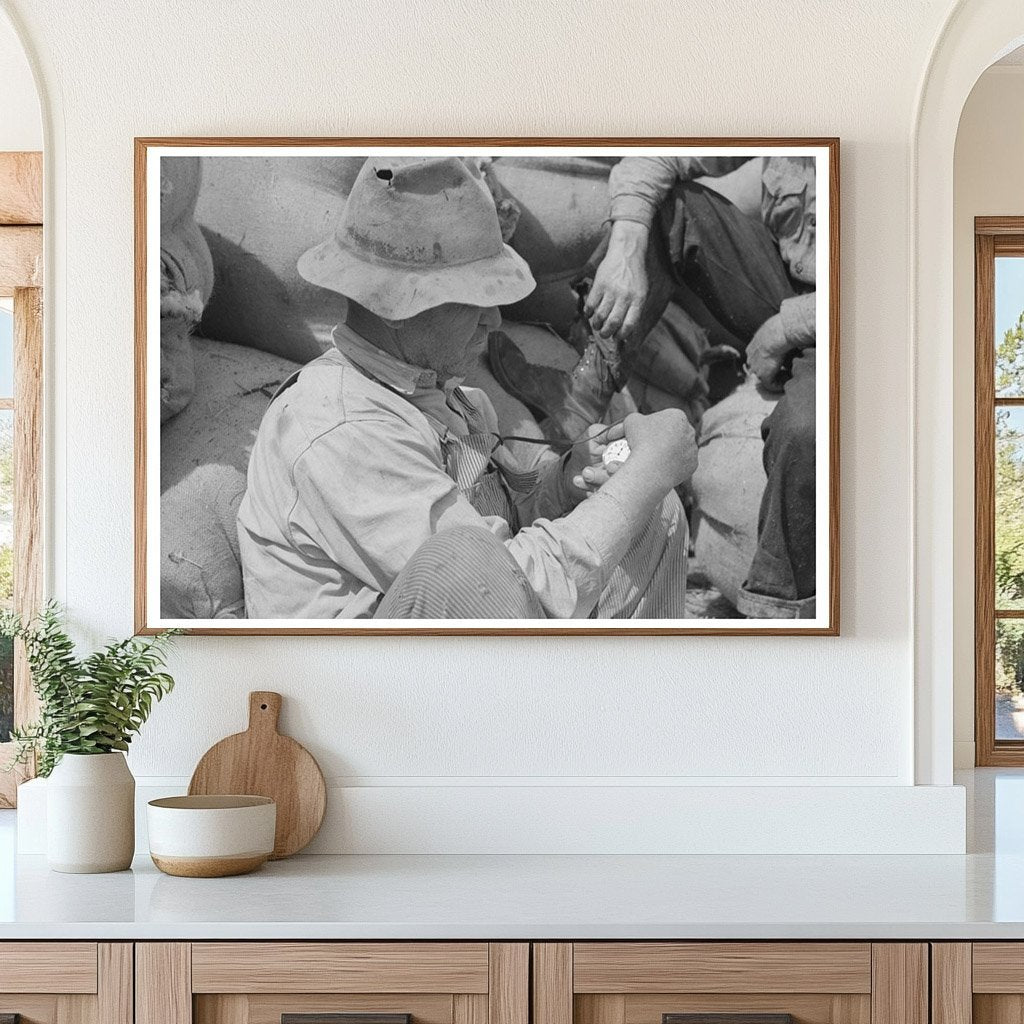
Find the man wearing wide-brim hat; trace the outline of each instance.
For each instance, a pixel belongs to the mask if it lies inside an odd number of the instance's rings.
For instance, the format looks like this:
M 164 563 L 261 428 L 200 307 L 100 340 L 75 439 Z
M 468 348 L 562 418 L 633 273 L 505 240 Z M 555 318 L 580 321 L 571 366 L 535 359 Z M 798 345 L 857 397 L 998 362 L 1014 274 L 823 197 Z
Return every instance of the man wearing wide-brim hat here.
M 238 516 L 248 618 L 266 619 L 404 618 L 449 619 L 614 617 L 677 618 L 684 616 L 687 529 L 674 488 L 692 475 L 696 462 L 694 435 L 683 414 L 671 410 L 609 427 L 595 426 L 560 458 L 545 448 L 525 461 L 501 441 L 495 409 L 482 391 L 460 385 L 467 368 L 500 318 L 496 307 L 522 299 L 536 286 L 527 264 L 502 239 L 494 202 L 475 167 L 456 158 L 370 158 L 358 176 L 335 234 L 302 256 L 297 267 L 304 279 L 345 296 L 343 318 L 333 333 L 334 346 L 287 382 L 266 412 L 251 456 L 247 491 Z M 615 472 L 601 465 L 607 443 L 625 436 L 632 452 Z

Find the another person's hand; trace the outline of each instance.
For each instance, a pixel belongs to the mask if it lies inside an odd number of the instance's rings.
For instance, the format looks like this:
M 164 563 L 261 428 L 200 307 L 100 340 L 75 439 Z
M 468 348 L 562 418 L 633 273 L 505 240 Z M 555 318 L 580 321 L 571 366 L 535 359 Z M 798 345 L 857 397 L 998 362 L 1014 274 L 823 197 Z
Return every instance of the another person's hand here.
M 690 480 L 697 467 L 697 443 L 694 428 L 681 409 L 670 408 L 647 415 L 635 413 L 627 417 L 620 426 L 632 452 L 624 465 L 632 464 L 656 476 L 666 492 Z M 614 439 L 609 432 L 609 441 Z
M 606 468 L 603 462 L 603 455 L 610 442 L 624 436 L 621 423 L 611 427 L 601 424 L 596 424 L 587 429 L 585 442 L 580 442 L 572 448 L 564 470 L 565 480 L 573 498 L 577 502 L 597 491 L 617 470 L 621 464 L 616 462 Z
M 630 221 L 615 221 L 612 226 L 607 252 L 597 270 L 583 309 L 593 329 L 603 337 L 625 342 L 637 327 L 648 290 L 646 258 L 649 229 L 644 225 Z
M 772 391 L 783 391 L 783 383 L 780 378 L 784 360 L 793 347 L 786 338 L 780 313 L 768 319 L 757 331 L 747 346 L 746 355 L 746 362 L 749 369 L 757 378 L 763 387 Z

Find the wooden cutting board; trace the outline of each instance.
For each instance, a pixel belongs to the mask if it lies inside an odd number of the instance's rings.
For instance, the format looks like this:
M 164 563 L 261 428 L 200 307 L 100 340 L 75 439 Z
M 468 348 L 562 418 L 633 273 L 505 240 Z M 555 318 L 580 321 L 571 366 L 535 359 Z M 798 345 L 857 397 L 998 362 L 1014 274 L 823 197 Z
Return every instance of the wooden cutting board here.
M 258 690 L 249 694 L 249 724 L 247 730 L 227 737 L 216 744 L 201 758 L 193 774 L 188 791 L 190 795 L 235 794 L 258 795 L 273 798 L 277 805 L 275 845 L 271 860 L 288 857 L 304 848 L 313 838 L 321 826 L 326 806 L 326 789 L 322 772 L 312 755 L 295 740 L 278 733 L 278 722 L 282 704 L 281 694 Z

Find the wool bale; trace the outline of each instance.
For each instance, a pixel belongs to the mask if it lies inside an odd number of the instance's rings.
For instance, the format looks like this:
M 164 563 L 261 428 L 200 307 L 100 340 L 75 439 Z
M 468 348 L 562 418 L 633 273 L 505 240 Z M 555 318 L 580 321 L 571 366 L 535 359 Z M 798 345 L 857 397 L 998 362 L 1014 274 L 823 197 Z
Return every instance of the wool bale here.
M 161 209 L 160 229 L 161 243 L 161 262 L 170 261 L 171 265 L 164 270 L 173 281 L 178 291 L 187 294 L 197 293 L 202 304 L 210 298 L 214 281 L 214 268 L 209 249 L 195 220 L 196 203 L 202 190 L 202 170 L 200 157 L 162 157 L 160 163 L 160 187 Z
M 165 618 L 193 620 L 244 617 L 244 591 L 235 518 L 246 487 L 246 475 L 232 466 L 208 464 L 199 467 L 161 496 L 160 613 Z
M 203 181 L 195 215 L 208 241 L 216 269 L 216 289 L 203 315 L 202 334 L 254 347 L 305 363 L 323 351 L 330 328 L 343 317 L 344 302 L 336 293 L 306 283 L 295 270 L 299 256 L 333 232 L 364 157 L 201 157 Z M 497 156 L 488 167 L 488 175 L 521 210 L 512 243 L 542 280 L 536 316 L 517 316 L 513 318 L 545 320 L 566 331 L 577 306 L 567 280 L 583 265 L 600 240 L 607 204 L 607 174 L 613 160 L 597 158 L 522 158 Z M 558 279 L 544 284 L 549 271 Z
M 538 280 L 583 267 L 601 241 L 603 225 L 608 215 L 608 175 L 617 158 L 570 156 L 540 156 L 522 157 L 498 155 L 491 164 L 490 171 L 506 195 L 520 207 L 520 217 L 511 243 L 528 263 Z
M 195 387 L 194 351 L 192 333 L 195 321 L 185 317 L 163 314 L 160 321 L 160 418 L 162 424 L 180 413 L 192 399 Z
M 161 429 L 161 531 L 160 544 L 161 614 L 165 617 L 188 619 L 243 617 L 244 611 L 241 568 L 235 520 L 245 488 L 248 462 L 258 428 L 273 393 L 299 365 L 255 349 L 194 337 L 196 389 L 190 405 Z
M 255 348 L 305 364 L 325 349 L 331 328 L 343 318 L 344 301 L 338 294 L 305 282 L 295 269 L 300 255 L 332 234 L 364 157 L 203 157 L 203 185 L 195 215 L 209 243 L 216 269 L 216 288 L 204 314 L 201 328 L 203 335 Z
M 201 162 L 199 157 L 193 156 L 186 157 L 182 156 L 177 157 L 163 156 L 160 161 L 160 206 L 161 228 L 171 230 L 179 223 L 192 218 L 201 188 Z
M 343 317 L 344 301 L 334 292 L 308 284 L 296 272 L 298 256 L 333 233 L 364 156 L 310 157 L 213 156 L 187 159 L 201 162 L 202 184 L 196 205 L 196 219 L 207 239 L 216 269 L 216 289 L 204 312 L 202 334 L 259 349 L 304 363 L 324 351 L 330 328 Z M 511 320 L 547 322 L 565 337 L 578 307 L 569 282 L 581 271 L 601 241 L 608 210 L 608 174 L 618 158 L 569 156 L 535 157 L 504 156 L 498 153 L 486 169 L 491 184 L 520 209 L 511 243 L 531 267 L 539 285 L 529 297 L 506 309 Z M 748 209 L 747 193 L 760 200 L 759 167 L 707 182 Z
M 197 157 L 164 157 L 160 164 L 160 238 L 161 422 L 170 419 L 187 406 L 193 395 L 195 380 L 191 336 L 213 288 L 214 272 L 210 251 L 194 219 L 194 212 L 201 185 L 201 164 Z
M 491 164 L 491 173 L 504 191 L 520 208 L 520 216 L 511 244 L 529 264 L 537 282 L 537 288 L 521 301 L 506 308 L 507 314 L 514 320 L 546 322 L 565 336 L 577 312 L 577 299 L 570 283 L 582 270 L 601 242 L 608 213 L 608 175 L 617 158 L 560 156 L 556 157 L 497 157 Z

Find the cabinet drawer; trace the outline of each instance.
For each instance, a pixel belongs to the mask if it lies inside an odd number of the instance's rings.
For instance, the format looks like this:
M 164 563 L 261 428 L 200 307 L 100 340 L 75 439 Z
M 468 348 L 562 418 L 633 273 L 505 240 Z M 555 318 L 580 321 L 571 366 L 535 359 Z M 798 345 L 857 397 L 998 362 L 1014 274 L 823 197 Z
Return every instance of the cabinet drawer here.
M 932 945 L 933 983 L 935 994 L 934 1024 L 1007 1024 L 1024 1020 L 1024 943 L 1010 942 L 979 942 L 975 943 L 937 943 Z
M 1024 994 L 1024 943 L 990 942 L 991 943 L 973 943 L 972 968 L 972 989 L 975 994 Z
M 128 943 L 62 942 L 0 942 L 0 1018 L 19 1017 L 22 1024 L 132 1024 L 132 946 Z
M 533 978 L 534 1024 L 894 1024 L 908 1021 L 927 1024 L 928 950 L 924 944 L 880 944 L 849 942 L 595 942 L 591 943 L 539 943 L 534 946 Z
M 667 1015 L 713 1015 L 711 1021 L 730 1024 L 741 1014 L 752 1024 L 871 1024 L 871 944 L 711 943 L 583 943 L 573 946 L 574 1024 L 662 1024 Z
M 529 1024 L 529 946 L 524 943 L 440 942 L 249 942 L 141 943 L 136 947 L 137 1024 L 406 1024 Z
M 88 994 L 97 993 L 98 974 L 97 944 L 88 942 L 0 942 L 0 993 L 45 993 Z
M 372 992 L 431 993 L 488 993 L 489 951 L 487 943 L 410 943 L 195 943 L 192 947 L 192 984 L 194 993 L 349 993 Z
M 573 952 L 573 984 L 575 993 L 656 993 L 660 992 L 715 993 L 871 993 L 871 947 L 868 943 L 576 943 Z

